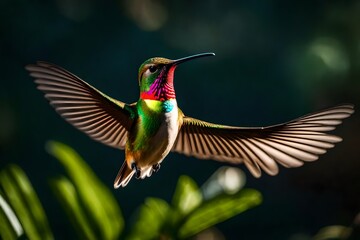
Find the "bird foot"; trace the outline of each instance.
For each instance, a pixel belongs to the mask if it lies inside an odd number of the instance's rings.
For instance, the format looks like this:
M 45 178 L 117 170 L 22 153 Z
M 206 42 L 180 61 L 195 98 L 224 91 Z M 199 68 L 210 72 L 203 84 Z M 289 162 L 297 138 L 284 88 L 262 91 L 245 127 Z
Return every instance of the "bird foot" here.
M 152 169 L 154 173 L 158 172 L 161 166 L 160 163 L 156 163 L 158 164 L 154 164 L 152 167 Z
M 141 177 L 141 170 L 137 167 L 136 163 L 132 163 L 131 168 L 136 171 L 135 174 L 135 178 L 138 179 Z

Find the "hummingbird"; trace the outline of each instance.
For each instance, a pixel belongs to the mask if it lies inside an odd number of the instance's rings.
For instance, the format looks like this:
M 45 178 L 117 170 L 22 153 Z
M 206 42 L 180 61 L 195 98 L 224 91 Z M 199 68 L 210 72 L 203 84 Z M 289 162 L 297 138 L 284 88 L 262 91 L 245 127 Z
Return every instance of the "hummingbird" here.
M 60 115 L 71 124 L 95 140 L 114 148 L 125 150 L 125 159 L 114 181 L 114 188 L 125 187 L 133 176 L 143 179 L 158 171 L 163 160 L 171 152 L 175 152 L 201 159 L 210 159 L 233 164 L 243 163 L 254 177 L 259 178 L 263 172 L 273 176 L 279 172 L 279 164 L 287 168 L 301 167 L 305 162 L 311 162 L 316 160 L 329 149 L 343 139 L 328 133 L 354 112 L 354 106 L 350 104 L 345 104 L 309 114 L 284 123 L 265 127 L 241 127 L 210 123 L 185 115 L 178 106 L 174 86 L 174 71 L 182 63 L 202 57 L 214 56 L 214 53 L 202 53 L 174 60 L 161 57 L 154 57 L 147 60 L 141 65 L 138 72 L 139 98 L 136 102 L 128 104 L 110 97 L 100 91 L 69 71 L 50 63 L 40 61 L 25 67 L 34 79 L 38 89 L 45 93 L 45 97 Z

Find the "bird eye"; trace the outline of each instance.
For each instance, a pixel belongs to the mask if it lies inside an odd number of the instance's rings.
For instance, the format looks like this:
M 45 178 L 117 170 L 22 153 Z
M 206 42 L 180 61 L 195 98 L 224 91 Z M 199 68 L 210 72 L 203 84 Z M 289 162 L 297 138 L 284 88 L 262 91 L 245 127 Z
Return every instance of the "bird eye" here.
M 158 68 L 156 67 L 158 66 L 153 65 L 149 67 L 149 71 L 152 73 L 156 72 Z

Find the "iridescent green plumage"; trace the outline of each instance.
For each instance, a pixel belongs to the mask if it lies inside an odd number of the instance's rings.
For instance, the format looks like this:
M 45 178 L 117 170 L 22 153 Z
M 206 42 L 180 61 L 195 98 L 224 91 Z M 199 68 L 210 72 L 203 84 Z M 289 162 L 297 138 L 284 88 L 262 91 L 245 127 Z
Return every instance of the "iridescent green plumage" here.
M 133 145 L 133 150 L 136 151 L 140 150 L 147 145 L 149 139 L 153 137 L 157 132 L 161 124 L 162 114 L 165 112 L 162 101 L 152 100 L 146 100 L 140 99 L 137 103 L 136 107 L 138 115 L 137 119 L 138 123 L 135 126 L 136 128 L 129 136 Z
M 244 163 L 255 177 L 261 177 L 261 170 L 271 175 L 276 175 L 279 171 L 278 164 L 287 167 L 300 167 L 304 162 L 317 160 L 319 155 L 323 154 L 342 138 L 326 133 L 333 129 L 354 112 L 353 105 L 347 104 L 310 114 L 285 123 L 268 127 L 252 128 L 235 127 L 209 123 L 201 120 L 185 116 L 177 105 L 173 81 L 175 68 L 181 63 L 195 58 L 214 55 L 208 53 L 175 60 L 163 58 L 152 58 L 144 62 L 139 69 L 139 82 L 140 96 L 138 102 L 127 104 L 109 97 L 85 82 L 73 74 L 55 65 L 43 62 L 25 67 L 35 79 L 39 89 L 44 92 L 45 96 L 60 115 L 73 125 L 87 134 L 92 138 L 110 146 L 125 150 L 125 161 L 119 171 L 114 183 L 114 187 L 126 186 L 130 179 L 135 174 L 137 178 L 144 178 L 159 170 L 160 164 L 170 151 L 181 153 L 203 159 L 211 159 L 233 163 Z

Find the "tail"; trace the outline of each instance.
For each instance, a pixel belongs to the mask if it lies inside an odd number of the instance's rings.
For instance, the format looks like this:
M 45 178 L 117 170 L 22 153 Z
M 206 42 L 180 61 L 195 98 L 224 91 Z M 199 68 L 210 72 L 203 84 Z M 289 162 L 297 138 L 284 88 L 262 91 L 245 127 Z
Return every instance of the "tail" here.
M 114 182 L 114 188 L 116 189 L 120 187 L 125 187 L 131 179 L 135 172 L 135 171 L 129 168 L 126 161 L 125 160 L 117 175 Z

